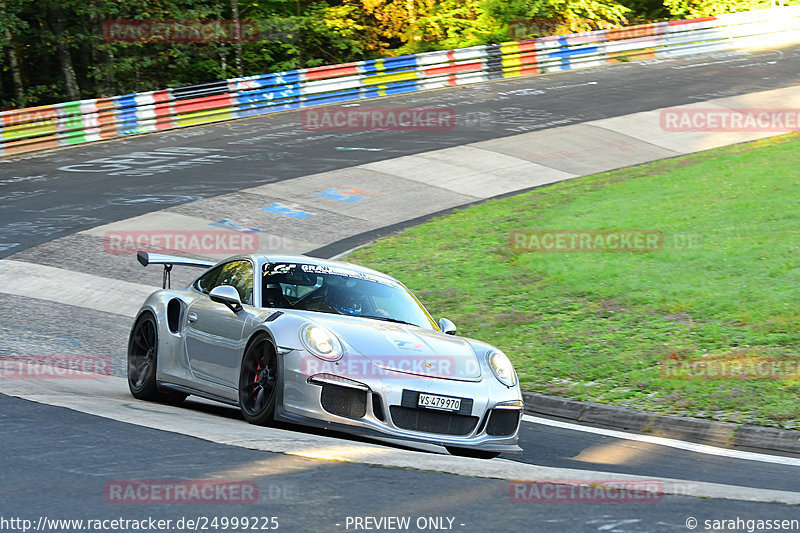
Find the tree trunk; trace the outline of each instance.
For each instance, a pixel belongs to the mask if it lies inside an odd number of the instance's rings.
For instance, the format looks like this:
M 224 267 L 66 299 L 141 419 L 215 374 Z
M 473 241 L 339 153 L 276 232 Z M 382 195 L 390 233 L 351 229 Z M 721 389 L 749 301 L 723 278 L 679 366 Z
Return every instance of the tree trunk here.
M 243 76 L 242 61 L 242 39 L 241 26 L 239 18 L 238 0 L 231 0 L 232 12 L 235 28 L 235 66 L 238 78 Z
M 300 68 L 305 68 L 304 54 L 306 50 L 301 46 L 297 48 L 298 59 Z M 299 19 L 301 15 L 301 0 L 296 0 L 296 15 Z M 296 41 L 294 42 L 303 42 L 299 34 L 300 31 L 298 27 L 295 27 L 291 30 L 296 33 L 295 37 Z
M 12 33 L 8 27 L 3 27 L 3 37 L 7 43 L 7 47 L 3 47 L 8 59 L 9 67 L 11 71 L 15 94 L 15 102 L 18 108 L 25 108 L 26 101 L 18 57 L 15 48 Z M 5 10 L 6 5 L 4 0 L 0 0 L 0 9 Z
M 227 78 L 227 65 L 228 43 L 218 43 L 217 50 L 219 54 L 220 62 L 220 70 L 221 72 L 220 79 L 224 79 Z M 217 23 L 221 26 L 223 23 L 222 14 L 223 12 L 218 1 L 215 5 L 217 16 Z
M 115 89 L 114 66 L 115 57 L 112 49 L 109 49 L 106 53 L 106 64 L 105 81 L 102 96 L 107 97 L 112 96 L 116 93 Z
M 99 75 L 98 71 L 101 67 L 101 54 L 98 48 L 99 37 L 103 35 L 102 28 L 102 22 L 97 15 L 98 11 L 96 4 L 93 0 L 90 3 L 89 18 L 92 37 L 89 43 L 89 60 L 85 60 L 83 64 L 91 65 L 90 70 L 91 74 L 85 77 L 86 80 L 92 79 L 92 87 L 88 88 L 91 93 L 105 97 L 104 82 Z
M 61 21 L 63 16 L 59 8 L 52 11 L 52 26 L 57 42 L 57 48 L 59 60 L 66 86 L 67 96 L 70 101 L 80 100 L 80 92 L 77 81 L 68 44 L 63 30 L 63 26 Z
M 9 42 L 7 53 L 14 87 L 16 104 L 18 108 L 24 108 L 27 102 L 25 96 L 23 83 L 17 55 L 12 39 L 10 31 L 6 29 L 4 34 Z

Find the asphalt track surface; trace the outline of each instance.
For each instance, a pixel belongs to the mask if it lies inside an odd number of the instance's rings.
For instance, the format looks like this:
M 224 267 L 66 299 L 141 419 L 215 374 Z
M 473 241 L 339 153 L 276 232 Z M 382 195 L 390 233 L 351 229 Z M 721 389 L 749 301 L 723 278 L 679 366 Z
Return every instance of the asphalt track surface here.
M 750 53 L 726 52 L 690 60 L 658 60 L 506 80 L 360 102 L 362 106 L 424 107 L 435 106 L 452 108 L 458 118 L 456 127 L 448 131 L 412 132 L 316 132 L 303 128 L 302 112 L 291 112 L 71 148 L 0 162 L 0 258 L 65 235 L 166 207 L 269 183 L 390 158 L 560 126 L 718 98 L 792 86 L 800 83 L 800 47 Z M 195 151 L 175 152 L 176 147 Z M 129 155 L 146 153 L 143 158 Z M 328 256 L 337 250 L 326 249 Z
M 103 518 L 149 516 L 176 519 L 183 516 L 279 516 L 282 531 L 346 531 L 346 516 L 453 517 L 453 531 L 687 531 L 686 518 L 709 519 L 800 519 L 796 506 L 667 495 L 655 503 L 518 503 L 509 498 L 509 481 L 414 470 L 312 460 L 229 446 L 0 395 L 0 469 L 0 517 Z M 300 113 L 293 112 L 61 150 L 0 163 L 0 258 L 82 230 L 179 204 L 258 185 L 389 158 L 584 121 L 800 84 L 800 47 L 780 50 L 615 66 L 497 82 L 390 98 L 374 105 L 453 107 L 461 123 L 453 131 L 421 133 L 383 132 L 311 132 L 302 128 Z M 797 491 L 800 467 L 717 456 L 524 422 L 521 432 L 522 454 L 506 456 L 510 460 L 539 465 Z M 123 375 L 129 320 L 103 312 L 1 294 L 0 354 L 56 352 L 106 354 L 114 361 L 114 375 Z M 204 479 L 233 472 L 258 481 L 262 496 L 257 505 L 119 505 L 104 501 L 104 483 L 122 479 Z M 212 159 L 159 173 L 156 166 L 180 161 L 175 146 L 206 150 Z M 240 417 L 235 409 L 191 403 L 186 408 L 229 419 Z M 380 232 L 375 230 L 338 246 L 343 250 Z M 152 154 L 161 150 L 166 154 L 160 162 Z M 328 246 L 323 255 L 342 251 Z
M 789 519 L 798 517 L 796 507 L 665 495 L 657 502 L 611 503 L 519 503 L 509 499 L 509 482 L 412 470 L 401 470 L 346 463 L 322 462 L 217 445 L 192 438 L 114 422 L 65 409 L 0 396 L 0 415 L 6 440 L 3 456 L 16 458 L 3 464 L 2 516 L 22 516 L 36 523 L 39 517 L 80 519 L 115 518 L 138 519 L 149 517 L 176 521 L 182 517 L 230 517 L 237 516 L 278 517 L 279 531 L 347 531 L 347 517 L 382 516 L 410 517 L 413 525 L 407 531 L 431 531 L 435 528 L 415 528 L 417 520 L 435 516 L 453 519 L 445 530 L 471 532 L 545 531 L 550 532 L 606 531 L 686 531 L 686 518 L 719 519 L 727 517 Z M 122 505 L 105 502 L 105 483 L 128 479 L 212 479 L 233 474 L 258 482 L 259 496 L 257 504 L 197 505 Z M 51 438 L 28 439 L 31 431 Z

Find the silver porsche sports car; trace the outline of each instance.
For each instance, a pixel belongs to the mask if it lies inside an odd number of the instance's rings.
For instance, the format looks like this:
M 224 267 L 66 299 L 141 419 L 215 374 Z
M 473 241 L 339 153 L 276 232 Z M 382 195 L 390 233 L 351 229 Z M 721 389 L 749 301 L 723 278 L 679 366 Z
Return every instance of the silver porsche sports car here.
M 487 344 L 455 335 L 455 324 L 444 318 L 436 322 L 406 286 L 385 274 L 352 264 L 300 256 L 235 256 L 217 263 L 139 251 L 138 260 L 143 265 L 156 264 L 164 266 L 164 288 L 149 295 L 135 318 L 128 345 L 128 383 L 134 398 L 178 403 L 191 394 L 238 406 L 246 421 L 260 425 L 276 420 L 335 429 L 368 436 L 419 441 L 445 446 L 451 454 L 490 458 L 502 452 L 518 452 L 518 431 L 523 404 L 516 373 L 506 354 Z M 188 287 L 173 290 L 168 286 L 172 266 L 200 267 L 205 271 Z

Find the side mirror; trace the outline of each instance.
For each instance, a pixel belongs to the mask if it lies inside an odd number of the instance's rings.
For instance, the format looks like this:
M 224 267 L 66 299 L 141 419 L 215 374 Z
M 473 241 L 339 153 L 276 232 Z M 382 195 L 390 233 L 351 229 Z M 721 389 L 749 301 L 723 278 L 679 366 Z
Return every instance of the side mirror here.
M 231 311 L 236 312 L 242 309 L 242 303 L 238 291 L 233 286 L 227 285 L 221 285 L 214 288 L 209 292 L 209 296 L 212 301 L 226 305 Z
M 456 326 L 453 322 L 446 318 L 441 318 L 438 323 L 439 328 L 443 333 L 451 335 L 455 335 L 457 330 Z

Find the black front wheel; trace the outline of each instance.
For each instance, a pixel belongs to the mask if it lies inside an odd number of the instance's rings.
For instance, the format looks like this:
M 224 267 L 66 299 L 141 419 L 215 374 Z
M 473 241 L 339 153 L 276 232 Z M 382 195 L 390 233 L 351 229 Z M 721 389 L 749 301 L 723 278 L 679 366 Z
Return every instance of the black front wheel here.
M 278 379 L 278 361 L 275 346 L 269 337 L 262 335 L 249 344 L 242 361 L 239 380 L 239 403 L 242 414 L 246 421 L 259 425 L 263 425 L 273 422 L 277 395 Z
M 451 455 L 484 459 L 492 459 L 499 456 L 501 452 L 496 452 L 464 448 L 448 446 L 446 448 Z
M 146 313 L 139 318 L 132 331 L 129 339 L 127 365 L 127 371 L 129 388 L 133 396 L 137 399 L 170 403 L 178 403 L 186 398 L 187 394 L 176 392 L 165 392 L 158 389 L 156 381 L 156 373 L 158 342 L 157 324 L 152 314 Z

